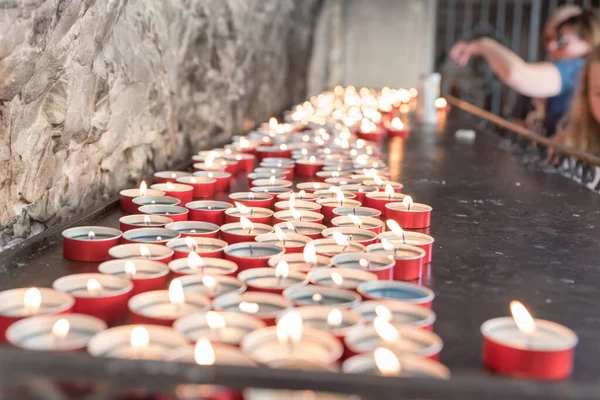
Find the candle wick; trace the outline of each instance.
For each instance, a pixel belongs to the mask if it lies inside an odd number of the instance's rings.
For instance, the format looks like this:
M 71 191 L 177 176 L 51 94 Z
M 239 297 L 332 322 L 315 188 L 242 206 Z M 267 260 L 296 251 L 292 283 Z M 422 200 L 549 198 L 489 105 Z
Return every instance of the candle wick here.
M 352 210 L 354 215 L 356 215 L 356 208 L 353 208 Z
M 406 239 L 404 231 L 403 230 L 402 235 L 404 244 L 406 244 Z
M 253 255 L 253 251 L 252 246 L 249 246 L 250 255 L 252 256 Z

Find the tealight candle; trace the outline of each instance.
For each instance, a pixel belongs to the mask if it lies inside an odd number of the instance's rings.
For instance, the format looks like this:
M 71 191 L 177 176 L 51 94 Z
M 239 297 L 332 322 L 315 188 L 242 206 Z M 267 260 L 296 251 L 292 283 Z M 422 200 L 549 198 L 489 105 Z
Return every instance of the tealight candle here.
M 333 218 L 331 222 L 333 226 L 343 228 L 348 228 L 353 227 L 370 231 L 378 234 L 382 232 L 384 224 L 380 219 L 371 217 L 357 216 L 353 214 L 349 214 L 346 216 L 340 216 Z
M 259 208 L 268 209 L 272 208 L 274 196 L 266 193 L 240 192 L 229 194 L 230 202 L 235 205 L 237 203 L 241 204 L 247 207 L 254 208 Z
M 333 217 L 353 215 L 363 217 L 380 218 L 382 213 L 378 210 L 373 208 L 365 207 L 339 207 L 332 210 Z
M 170 218 L 158 215 L 136 214 L 130 215 L 124 216 L 119 219 L 120 226 L 120 230 L 123 232 L 134 229 L 145 227 L 160 228 L 164 228 L 168 224 L 172 223 L 174 221 Z
M 139 211 L 143 214 L 156 215 L 164 216 L 169 218 L 176 222 L 177 221 L 184 221 L 188 220 L 188 216 L 189 210 L 186 208 L 178 206 L 156 205 L 147 205 L 139 207 Z
M 193 173 L 193 176 L 199 177 L 212 178 L 216 179 L 215 192 L 219 193 L 228 191 L 230 187 L 231 183 L 231 178 L 232 174 L 228 172 L 222 171 L 198 171 Z
M 225 211 L 228 209 L 233 207 L 233 205 L 227 202 L 217 201 L 194 201 L 186 204 L 186 208 L 189 209 L 189 219 L 192 221 L 208 222 L 220 226 L 225 223 Z
M 300 177 L 315 177 L 318 172 L 322 170 L 322 169 L 325 164 L 324 160 L 318 159 L 314 156 L 310 156 L 309 158 L 305 158 L 297 160 L 295 166 L 295 174 Z
M 353 200 L 357 197 L 355 193 L 342 191 L 338 187 L 332 186 L 331 188 L 322 190 L 318 190 L 312 193 L 321 196 L 321 198 L 316 201 L 317 203 L 319 200 L 332 199 L 337 200 L 335 199 Z M 342 196 L 338 195 L 340 192 Z M 333 198 L 336 197 L 336 199 Z
M 321 210 L 322 206 L 314 202 L 302 201 L 296 201 L 295 197 L 291 197 L 295 200 L 275 202 L 274 207 L 275 211 L 281 211 L 288 210 L 292 207 L 299 211 L 311 211 L 318 212 Z
M 203 311 L 190 314 L 180 318 L 173 323 L 173 328 L 185 336 L 189 341 L 194 342 L 201 338 L 205 338 L 215 343 L 221 343 L 238 346 L 243 337 L 255 330 L 263 328 L 267 325 L 263 321 L 251 315 L 237 312 L 217 311 Z
M 336 232 L 340 234 L 345 236 L 350 242 L 356 242 L 361 244 L 365 246 L 375 243 L 377 239 L 377 234 L 371 231 L 354 227 L 333 227 L 327 229 L 322 232 L 323 237 L 328 238 L 332 238 Z
M 181 177 L 191 176 L 191 172 L 179 171 L 159 171 L 154 173 L 154 183 L 165 183 L 169 182 L 172 183 L 176 183 L 176 180 Z
M 295 198 L 295 200 L 297 200 L 307 202 L 316 202 L 317 199 L 321 198 L 320 196 L 313 193 L 309 193 L 301 190 L 298 192 L 290 192 L 281 194 L 277 196 L 277 201 L 289 201 L 292 196 L 292 194 Z
M 63 242 L 63 256 L 69 260 L 80 261 L 104 261 L 110 259 L 109 250 L 114 246 L 118 245 L 122 236 L 122 232 L 116 229 L 98 226 L 84 226 L 67 229 L 62 232 Z
M 436 319 L 436 314 L 430 309 L 398 300 L 385 299 L 374 301 L 365 301 L 353 308 L 353 311 L 359 314 L 368 322 L 372 322 L 376 317 L 380 317 L 388 321 L 393 321 L 403 325 L 415 327 L 431 331 L 433 330 L 433 325 Z
M 168 183 L 160 183 L 151 185 L 151 189 L 158 190 L 164 192 L 166 196 L 173 197 L 177 198 L 181 200 L 182 204 L 185 204 L 192 201 L 194 188 L 191 186 L 186 184 L 176 183 L 166 182 Z
M 187 237 L 183 238 L 175 239 L 167 243 L 167 247 L 173 250 L 174 254 L 172 259 L 188 258 L 190 253 L 196 253 L 201 256 L 219 258 L 223 256 L 225 247 L 228 245 L 225 241 L 218 239 L 198 237 Z
M 258 224 L 265 224 L 270 225 L 272 221 L 273 211 L 265 208 L 251 207 L 247 207 L 239 202 L 235 204 L 236 207 L 225 210 L 225 223 L 228 224 L 232 223 L 241 222 L 241 218 L 243 217 L 252 222 Z
M 391 229 L 393 230 L 391 231 L 384 232 L 378 235 L 378 239 L 381 241 L 385 239 L 393 243 L 401 243 L 421 248 L 427 253 L 423 261 L 424 264 L 432 262 L 432 254 L 434 239 L 432 236 L 423 233 L 399 230 Z M 388 227 L 393 226 L 390 222 L 395 222 L 392 220 L 388 220 Z
M 275 232 L 256 236 L 255 238 L 255 242 L 274 244 L 284 248 L 286 253 L 302 253 L 307 243 L 313 240 L 309 237 L 294 233 L 285 233 L 279 227 L 274 227 Z
M 289 253 L 269 258 L 268 265 L 274 268 L 282 261 L 286 261 L 291 271 L 297 271 L 306 273 L 314 269 L 329 268 L 331 267 L 331 259 L 325 256 L 317 255 L 314 246 L 309 242 L 305 247 L 302 254 L 298 253 Z
M 143 181 L 138 189 L 128 189 L 120 191 L 120 205 L 121 209 L 125 212 L 132 213 L 138 213 L 138 205 L 133 203 L 133 199 L 137 197 L 144 196 L 163 196 L 166 194 L 160 190 L 148 189 L 145 181 Z
M 356 292 L 348 290 L 314 285 L 304 285 L 306 286 L 291 287 L 283 291 L 283 296 L 291 301 L 297 306 L 307 306 L 324 305 L 335 306 L 339 308 L 351 308 L 361 302 L 360 296 Z
M 284 310 L 293 307 L 293 303 L 282 296 L 277 294 L 258 292 L 245 292 L 240 294 L 234 293 L 217 297 L 213 302 L 213 309 L 220 311 L 233 312 L 246 314 L 258 318 L 267 325 L 273 325 L 278 314 Z
M 195 252 L 190 252 L 187 258 L 181 258 L 173 260 L 168 265 L 175 277 L 193 274 L 205 275 L 217 275 L 236 276 L 238 269 L 238 265 L 231 261 L 220 258 L 202 257 Z
M 317 239 L 322 238 L 322 231 L 326 229 L 326 226 L 318 223 L 307 222 L 293 221 L 287 221 L 278 223 L 273 226 L 279 228 L 285 233 L 295 233 L 303 235 L 308 237 L 312 239 Z
M 293 312 L 297 312 L 302 318 L 303 326 L 327 332 L 339 339 L 343 339 L 350 328 L 363 323 L 363 319 L 359 314 L 347 309 L 341 309 L 334 306 L 306 306 L 293 309 Z M 278 316 L 278 320 L 282 319 L 290 310 L 282 313 Z
M 339 341 L 329 333 L 312 328 L 302 327 L 302 317 L 296 312 L 291 311 L 279 320 L 276 327 L 268 327 L 249 333 L 240 343 L 241 350 L 258 363 L 268 365 L 274 365 L 281 362 L 297 360 L 310 362 L 326 366 L 336 363 L 341 357 L 343 353 L 343 347 Z
M 329 189 L 332 185 L 331 184 L 327 184 L 323 182 L 302 182 L 304 183 L 299 183 L 296 185 L 296 189 L 300 191 L 300 190 L 304 190 L 305 192 L 312 193 L 319 190 Z
M 374 244 L 367 246 L 367 251 L 371 254 L 386 258 L 394 264 L 393 271 L 393 279 L 398 280 L 412 280 L 421 278 L 423 268 L 423 263 L 425 255 L 425 251 L 417 247 L 408 245 L 400 244 L 396 241 L 391 242 L 383 239 L 382 243 Z
M 341 192 L 337 192 L 337 197 L 327 198 L 317 200 L 317 204 L 319 204 L 323 207 L 321 211 L 324 217 L 324 222 L 330 222 L 336 215 L 333 214 L 333 210 L 340 207 L 360 207 L 361 203 L 355 200 L 345 198 Z
M 170 284 L 168 290 L 159 290 L 142 293 L 132 297 L 128 302 L 128 306 L 130 313 L 130 319 L 132 323 L 171 326 L 176 319 L 180 317 L 196 311 L 209 310 L 211 302 L 209 298 L 198 293 L 190 292 L 184 292 L 180 278 L 175 278 Z
M 141 259 L 134 260 L 113 260 L 104 262 L 99 265 L 98 270 L 100 273 L 114 276 L 121 278 L 129 279 L 133 285 L 132 295 L 154 290 L 158 290 L 164 288 L 167 282 L 169 270 L 163 262 Z
M 481 331 L 483 338 L 483 362 L 486 367 L 500 374 L 528 379 L 549 380 L 558 380 L 563 379 L 571 375 L 575 348 L 578 342 L 578 337 L 572 330 L 562 325 L 550 321 L 532 318 L 526 308 L 520 302 L 512 301 L 511 306 L 512 317 L 505 317 L 495 318 L 484 322 L 481 326 Z
M 397 355 L 387 348 L 382 347 L 374 350 L 376 351 L 354 356 L 343 362 L 342 369 L 344 373 L 366 375 L 381 375 L 386 376 L 412 378 L 414 377 L 436 379 L 450 379 L 450 371 L 443 365 L 436 361 L 406 354 Z
M 403 301 L 409 303 L 416 304 L 430 309 L 435 296 L 434 292 L 429 289 L 422 286 L 400 281 L 368 281 L 360 284 L 356 291 L 366 300 L 394 299 Z
M 97 318 L 82 314 L 67 314 L 65 315 L 43 315 L 26 318 L 11 325 L 6 332 L 7 341 L 14 346 L 25 350 L 58 351 L 76 351 L 85 349 L 92 336 L 108 328 L 105 322 Z
M 195 221 L 181 221 L 177 222 L 173 222 L 166 225 L 165 228 L 178 232 L 182 237 L 195 237 L 212 238 L 216 239 L 218 237 L 220 229 L 218 225 L 211 223 Z
M 193 274 L 191 275 L 183 275 L 176 279 L 180 281 L 185 293 L 198 293 L 211 299 L 223 295 L 231 293 L 244 293 L 248 288 L 246 284 L 237 278 L 223 275 Z
M 297 271 L 290 271 L 289 267 L 285 261 L 281 261 L 274 269 L 270 267 L 246 269 L 238 274 L 238 278 L 248 286 L 249 290 L 271 293 L 281 294 L 284 289 L 294 286 L 306 284 L 306 275 Z
M 324 215 L 320 213 L 309 211 L 303 211 L 297 210 L 294 208 L 289 210 L 276 212 L 273 216 L 273 220 L 277 223 L 287 222 L 291 222 L 295 225 L 300 222 L 304 222 L 319 223 L 324 220 Z
M 180 237 L 180 234 L 176 231 L 164 228 L 138 228 L 129 230 L 122 235 L 122 242 L 126 244 L 129 243 L 143 243 L 166 244 L 167 241 Z
M 417 203 L 413 203 L 411 196 L 407 196 L 400 202 L 386 204 L 386 217 L 397 222 L 401 228 L 408 229 L 421 229 L 431 227 L 431 216 L 432 208 L 428 205 Z
M 376 280 L 379 278 L 374 273 L 352 268 L 341 268 L 320 268 L 310 271 L 308 275 L 308 279 L 312 284 L 343 289 L 355 289 L 362 283 L 368 281 Z
M 337 241 L 334 239 L 321 239 L 313 240 L 312 244 L 314 245 L 316 250 L 317 254 L 323 255 L 331 257 L 344 252 L 365 252 L 365 247 L 359 243 L 349 242 L 347 238 L 339 238 L 338 236 Z
M 410 354 L 429 359 L 437 360 L 443 347 L 443 342 L 441 338 L 433 332 L 404 325 L 394 322 L 390 322 L 380 317 L 376 317 L 373 322 L 352 328 L 347 332 L 344 341 L 349 354 L 353 355 L 371 352 L 379 347 L 383 347 L 387 348 L 396 354 Z
M 273 232 L 273 228 L 268 225 L 260 223 L 253 223 L 245 217 L 241 217 L 239 222 L 226 224 L 221 227 L 221 238 L 229 244 L 253 241 L 255 237 L 259 235 Z
M 401 202 L 405 196 L 404 194 L 400 193 L 396 193 L 391 185 L 386 185 L 385 191 L 379 191 L 366 193 L 364 206 L 371 208 L 379 209 L 385 218 L 387 209 L 385 207 L 386 204 L 400 201 Z
M 270 176 L 283 177 L 281 178 L 290 181 L 294 179 L 294 169 L 278 168 L 258 167 L 253 170 L 254 173 L 261 174 L 269 174 Z
M 281 179 L 277 179 L 274 177 L 267 179 L 258 179 L 251 181 L 251 187 L 274 187 L 287 188 L 291 188 L 293 184 L 291 181 Z
M 279 246 L 271 244 L 251 242 L 242 242 L 240 243 L 232 244 L 225 249 L 225 258 L 236 263 L 240 267 L 240 271 L 253 268 L 266 267 L 268 266 L 268 260 L 272 257 L 284 254 L 284 249 Z
M 132 202 L 137 206 L 138 210 L 140 206 L 149 205 L 168 205 L 175 206 L 180 205 L 181 201 L 177 198 L 168 196 L 141 196 L 133 199 Z
M 21 288 L 8 290 L 0 292 L 0 342 L 6 342 L 5 333 L 8 327 L 14 323 L 25 318 L 37 315 L 54 314 L 62 314 L 71 312 L 75 304 L 75 299 L 69 294 L 51 289 L 30 287 L 32 288 Z
M 191 176 L 186 176 L 184 177 L 177 178 L 176 182 L 193 188 L 192 192 L 192 196 L 194 199 L 203 198 L 212 198 L 216 191 L 216 186 L 217 180 L 214 178 Z M 185 205 L 188 202 L 184 202 Z
M 394 117 L 387 128 L 387 133 L 388 137 L 400 137 L 404 139 L 408 138 L 410 136 L 409 131 L 405 126 L 401 119 L 397 117 Z
M 109 251 L 110 256 L 115 259 L 127 259 L 138 258 L 146 259 L 168 263 L 172 259 L 174 252 L 169 248 L 162 245 L 147 243 L 148 244 L 131 243 L 116 246 L 111 248 Z M 178 238 L 173 240 L 179 240 Z
M 67 293 L 75 298 L 75 303 L 73 309 L 74 312 L 90 315 L 109 323 L 125 317 L 127 310 L 127 302 L 131 296 L 133 285 L 129 280 L 114 276 L 97 273 L 85 273 L 83 274 L 75 274 L 62 277 L 53 282 L 52 287 L 56 290 Z
M 88 347 L 88 351 L 92 356 L 101 357 L 119 358 L 143 360 L 165 360 L 176 349 L 188 345 L 186 338 L 172 328 L 163 326 L 149 325 L 126 325 L 105 330 L 94 336 L 89 342 Z

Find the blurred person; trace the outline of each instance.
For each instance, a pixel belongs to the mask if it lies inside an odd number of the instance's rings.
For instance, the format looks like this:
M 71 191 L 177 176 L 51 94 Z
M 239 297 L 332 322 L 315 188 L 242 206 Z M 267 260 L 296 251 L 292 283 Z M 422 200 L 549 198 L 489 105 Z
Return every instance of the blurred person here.
M 459 42 L 452 49 L 450 53 L 453 60 L 462 66 L 466 65 L 472 56 L 479 56 L 483 57 L 500 80 L 517 92 L 523 95 L 535 98 L 547 99 L 543 122 L 543 130 L 546 135 L 551 136 L 555 133 L 556 126 L 558 122 L 568 109 L 579 81 L 580 73 L 585 63 L 585 55 L 595 46 L 600 43 L 600 18 L 597 10 L 584 10 L 580 14 L 573 16 L 562 22 L 556 28 L 557 36 L 555 41 L 549 44 L 549 48 L 553 55 L 559 61 L 551 61 L 535 63 L 527 63 L 515 53 L 493 39 L 485 37 L 469 42 Z

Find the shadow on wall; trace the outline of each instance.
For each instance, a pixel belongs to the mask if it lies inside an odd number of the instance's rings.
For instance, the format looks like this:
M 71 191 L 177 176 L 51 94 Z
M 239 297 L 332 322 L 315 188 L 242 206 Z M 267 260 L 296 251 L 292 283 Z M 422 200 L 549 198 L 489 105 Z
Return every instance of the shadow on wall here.
M 311 52 L 313 25 L 320 4 L 319 0 L 264 0 L 257 2 L 242 2 L 230 0 L 170 0 L 52 1 L 36 0 L 3 9 L 0 18 L 3 34 L 0 43 L 0 130 L 0 247 L 9 246 L 62 220 L 78 215 L 111 198 L 121 189 L 132 186 L 155 170 L 178 165 L 188 160 L 192 151 L 222 142 L 241 129 L 244 121 L 262 121 L 305 98 L 307 67 Z

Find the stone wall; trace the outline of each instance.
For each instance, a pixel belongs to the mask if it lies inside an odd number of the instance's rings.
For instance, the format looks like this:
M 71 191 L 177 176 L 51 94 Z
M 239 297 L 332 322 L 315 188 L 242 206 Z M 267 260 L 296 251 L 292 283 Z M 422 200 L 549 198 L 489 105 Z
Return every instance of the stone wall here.
M 0 5 L 0 247 L 5 247 L 64 219 L 81 214 L 94 205 L 105 202 L 123 188 L 130 187 L 153 171 L 167 168 L 187 160 L 193 151 L 220 143 L 252 121 L 262 121 L 305 97 L 307 68 L 311 52 L 313 25 L 320 6 L 318 0 L 5 0 Z

